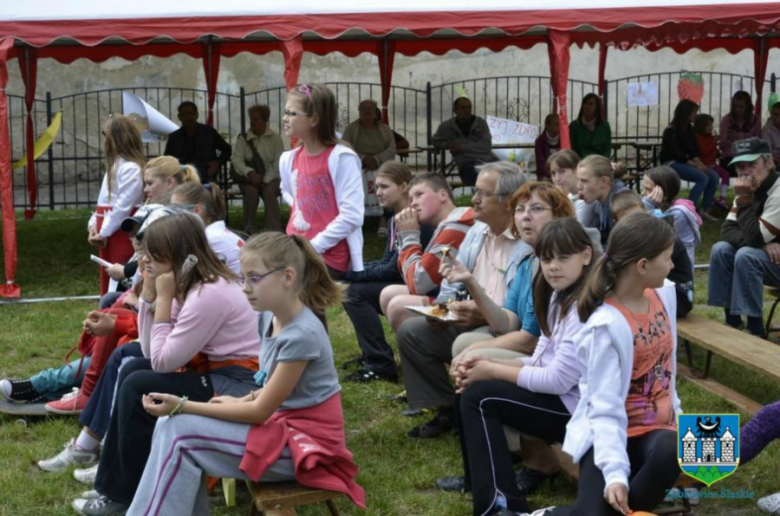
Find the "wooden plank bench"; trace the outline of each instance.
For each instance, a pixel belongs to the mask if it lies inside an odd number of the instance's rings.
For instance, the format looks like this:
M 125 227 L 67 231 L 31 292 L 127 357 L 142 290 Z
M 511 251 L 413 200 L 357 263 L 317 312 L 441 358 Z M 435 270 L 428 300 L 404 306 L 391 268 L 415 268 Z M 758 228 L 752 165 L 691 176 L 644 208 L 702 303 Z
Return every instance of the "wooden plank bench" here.
M 761 404 L 709 378 L 712 355 L 716 354 L 734 363 L 775 380 L 780 380 L 780 347 L 768 341 L 730 327 L 722 323 L 694 314 L 689 314 L 686 318 L 677 320 L 678 338 L 685 346 L 687 366 L 678 364 L 678 375 L 710 392 L 727 400 L 740 409 L 752 415 L 762 408 Z M 703 348 L 706 352 L 703 369 L 699 370 L 694 364 L 691 347 L 692 344 Z
M 778 304 L 780 304 L 780 289 L 772 287 L 764 286 L 764 293 L 774 298 L 770 311 L 765 324 L 765 330 L 768 334 L 780 332 L 780 327 L 773 327 L 772 323 Z
M 317 503 L 325 502 L 331 515 L 338 516 L 339 513 L 333 501 L 337 497 L 344 496 L 338 492 L 312 489 L 306 488 L 295 482 L 264 483 L 246 482 L 253 500 L 248 512 L 250 516 L 263 514 L 267 516 L 290 516 L 296 514 L 295 507 Z

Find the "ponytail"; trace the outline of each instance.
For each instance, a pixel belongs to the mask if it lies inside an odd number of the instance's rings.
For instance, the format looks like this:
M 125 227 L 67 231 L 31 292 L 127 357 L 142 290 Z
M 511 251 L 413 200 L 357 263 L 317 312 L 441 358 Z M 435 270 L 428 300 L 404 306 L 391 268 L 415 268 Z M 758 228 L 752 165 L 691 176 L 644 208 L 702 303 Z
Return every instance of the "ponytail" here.
M 325 263 L 308 240 L 297 235 L 288 235 L 278 232 L 264 232 L 253 236 L 246 243 L 242 250 L 242 254 L 255 252 L 262 253 L 262 262 L 270 269 L 281 267 L 291 267 L 297 272 L 297 286 L 301 302 L 315 313 L 322 313 L 328 308 L 342 304 L 347 286 L 338 284 L 331 278 Z
M 616 224 L 610 234 L 605 252 L 599 260 L 587 281 L 578 303 L 578 314 L 583 324 L 615 289 L 620 275 L 626 268 L 642 259 L 652 260 L 674 244 L 676 235 L 672 227 L 663 220 L 643 212 L 637 212 L 627 216 Z
M 177 159 L 171 156 L 159 156 L 148 161 L 144 167 L 144 171 L 154 168 L 154 176 L 166 179 L 171 178 L 179 185 L 190 183 L 200 184 L 200 179 L 197 169 L 192 165 L 181 165 Z
M 208 224 L 225 219 L 226 211 L 226 206 L 221 189 L 214 182 L 204 186 L 197 182 L 189 182 L 179 186 L 174 190 L 173 194 L 186 203 L 202 206 L 205 213 L 205 218 Z

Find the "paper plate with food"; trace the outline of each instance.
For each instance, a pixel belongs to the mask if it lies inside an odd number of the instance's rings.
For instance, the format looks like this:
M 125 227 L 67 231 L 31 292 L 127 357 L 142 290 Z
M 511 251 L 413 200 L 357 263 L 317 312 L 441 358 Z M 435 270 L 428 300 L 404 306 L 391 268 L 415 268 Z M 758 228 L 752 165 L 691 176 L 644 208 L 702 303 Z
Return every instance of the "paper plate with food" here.
M 454 314 L 450 312 L 446 303 L 441 303 L 428 306 L 405 306 L 409 310 L 441 321 L 450 322 L 457 321 L 458 319 Z

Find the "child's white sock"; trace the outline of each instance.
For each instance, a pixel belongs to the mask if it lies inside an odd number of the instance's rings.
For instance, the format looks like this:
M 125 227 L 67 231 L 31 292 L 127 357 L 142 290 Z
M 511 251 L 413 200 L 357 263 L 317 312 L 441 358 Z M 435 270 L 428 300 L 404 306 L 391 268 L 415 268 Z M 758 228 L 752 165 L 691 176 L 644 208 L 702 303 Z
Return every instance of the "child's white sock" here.
M 94 438 L 82 430 L 76 440 L 76 444 L 80 449 L 88 451 L 92 451 L 96 449 L 99 445 L 100 441 Z
M 725 201 L 726 201 L 728 192 L 728 185 L 721 185 L 721 199 Z

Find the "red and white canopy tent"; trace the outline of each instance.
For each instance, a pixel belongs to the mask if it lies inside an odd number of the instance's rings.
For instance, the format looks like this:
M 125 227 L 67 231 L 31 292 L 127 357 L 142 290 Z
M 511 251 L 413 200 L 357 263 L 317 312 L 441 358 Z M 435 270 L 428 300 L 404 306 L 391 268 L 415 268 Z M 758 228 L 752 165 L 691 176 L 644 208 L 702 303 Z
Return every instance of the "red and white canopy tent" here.
M 2 212 L 5 285 L 0 286 L 0 296 L 20 297 L 20 288 L 14 282 L 17 264 L 16 231 L 13 204 L 10 146 L 7 121 L 7 61 L 17 57 L 25 86 L 27 170 L 30 207 L 25 216 L 34 217 L 37 193 L 32 149 L 35 135 L 31 112 L 35 95 L 38 58 L 51 58 L 66 64 L 83 57 L 99 63 L 113 56 L 131 60 L 148 55 L 165 58 L 181 52 L 203 60 L 208 92 L 209 112 L 207 122 L 211 123 L 220 59 L 244 52 L 260 54 L 281 50 L 285 63 L 284 81 L 289 89 L 297 83 L 303 51 L 323 55 L 337 51 L 351 57 L 367 52 L 378 55 L 383 107 L 389 102 L 394 54 L 411 55 L 426 51 L 440 56 L 452 49 L 470 53 L 482 47 L 497 51 L 513 46 L 526 50 L 538 43 L 548 43 L 553 94 L 560 111 L 562 129 L 567 127 L 566 103 L 570 45 L 599 45 L 599 94 L 603 93 L 607 49 L 611 46 L 623 50 L 641 46 L 653 51 L 668 46 L 681 53 L 693 48 L 708 50 L 721 48 L 733 53 L 748 49 L 755 50 L 756 107 L 760 106 L 769 49 L 780 45 L 780 3 L 769 0 L 756 0 L 748 3 L 720 0 L 562 0 L 551 6 L 549 1 L 474 0 L 398 0 L 388 3 L 371 0 L 361 3 L 344 0 L 322 0 L 306 5 L 260 5 L 254 0 L 173 0 L 165 2 L 150 0 L 108 4 L 82 0 L 40 0 L 36 2 L 3 2 L 0 6 L 0 201 Z M 568 147 L 568 132 L 563 130 L 561 143 Z

